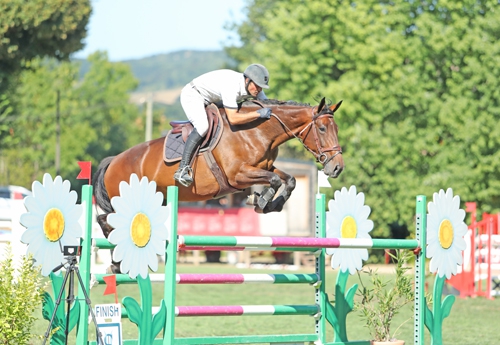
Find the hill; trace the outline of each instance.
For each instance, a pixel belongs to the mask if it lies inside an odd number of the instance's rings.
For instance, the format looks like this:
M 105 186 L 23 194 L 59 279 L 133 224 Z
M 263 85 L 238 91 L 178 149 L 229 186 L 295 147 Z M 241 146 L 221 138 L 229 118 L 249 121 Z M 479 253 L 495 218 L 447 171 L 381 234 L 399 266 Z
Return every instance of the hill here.
M 168 119 L 185 119 L 184 113 L 180 105 L 179 96 L 182 88 L 194 78 L 202 74 L 216 69 L 227 68 L 234 68 L 234 62 L 230 60 L 223 51 L 199 51 L 185 50 L 164 54 L 160 54 L 140 59 L 119 61 L 129 65 L 134 75 L 139 80 L 139 86 L 130 96 L 130 102 L 140 105 L 144 103 L 151 95 L 156 109 L 162 109 L 163 112 L 167 113 L 166 106 L 168 106 Z M 89 63 L 85 60 L 76 60 L 81 63 L 80 74 L 82 76 L 88 71 Z
M 119 61 L 130 66 L 134 75 L 139 81 L 139 86 L 136 92 L 141 92 L 160 91 L 181 88 L 194 78 L 209 71 L 222 68 L 231 68 L 234 64 L 223 51 L 199 51 L 185 50 L 164 54 L 160 54 L 140 59 Z M 85 74 L 88 69 L 88 63 L 84 60 L 80 60 L 81 64 L 80 75 Z

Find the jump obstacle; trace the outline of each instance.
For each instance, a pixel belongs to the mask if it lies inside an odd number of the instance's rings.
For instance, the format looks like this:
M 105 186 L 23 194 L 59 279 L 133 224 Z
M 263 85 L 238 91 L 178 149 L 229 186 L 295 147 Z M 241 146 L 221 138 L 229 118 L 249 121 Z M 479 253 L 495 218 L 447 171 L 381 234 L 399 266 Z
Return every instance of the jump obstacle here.
M 465 238 L 468 243 L 468 247 L 464 254 L 463 264 L 459 268 L 457 275 L 453 276 L 447 281 L 456 291 L 461 298 L 481 296 L 490 299 L 500 295 L 500 214 L 493 214 L 483 213 L 480 221 L 477 220 L 477 206 L 475 202 L 466 202 L 466 211 L 470 213 L 471 219 L 467 234 Z
M 149 274 L 145 280 L 139 275 L 135 280 L 124 274 L 116 275 L 117 284 L 138 283 L 142 307 L 131 297 L 123 298 L 124 311 L 121 318 L 127 317 L 138 326 L 139 339 L 123 340 L 123 344 L 224 344 L 263 343 L 297 343 L 369 345 L 369 340 L 348 341 L 345 317 L 353 310 L 353 300 L 357 287 L 357 283 L 346 290 L 349 272 L 339 272 L 335 286 L 335 305 L 329 302 L 326 290 L 325 259 L 325 248 L 359 248 L 402 249 L 414 250 L 415 260 L 414 344 L 424 344 L 424 322 L 429 330 L 432 344 L 442 344 L 442 321 L 450 312 L 439 309 L 441 305 L 442 284 L 435 284 L 433 311 L 429 310 L 424 295 L 427 207 L 426 196 L 416 196 L 416 239 L 373 239 L 369 241 L 360 239 L 326 238 L 326 211 L 325 194 L 316 194 L 315 238 L 275 237 L 235 237 L 181 236 L 177 234 L 177 187 L 167 187 L 167 203 L 170 207 L 170 238 L 166 243 L 165 274 Z M 189 249 L 209 250 L 215 248 L 227 250 L 258 250 L 307 251 L 316 253 L 314 274 L 176 274 L 176 257 L 179 245 Z M 283 284 L 310 284 L 314 286 L 315 305 L 262 305 L 240 306 L 176 306 L 176 284 L 222 284 L 248 282 Z M 175 338 L 175 317 L 223 316 L 238 316 L 242 315 L 308 315 L 314 317 L 314 326 L 309 334 L 242 335 L 234 336 Z M 84 209 L 84 227 L 85 235 L 82 241 L 82 250 L 79 267 L 87 292 L 91 286 L 91 280 L 101 284 L 108 275 L 91 273 L 91 253 L 94 248 L 109 249 L 115 246 L 104 239 L 92 239 L 92 186 L 85 184 L 82 188 L 82 205 Z M 97 344 L 88 339 L 89 311 L 82 291 L 78 291 L 78 299 L 72 307 L 69 331 L 77 325 L 77 344 Z M 65 319 L 64 305 L 60 305 L 54 328 L 58 328 L 51 340 L 51 344 L 62 344 L 61 335 Z M 164 281 L 164 295 L 159 307 L 152 306 L 151 282 Z M 53 309 L 53 301 L 47 292 L 44 304 L 44 316 L 47 320 Z M 51 273 L 55 297 L 61 287 L 61 278 Z M 334 328 L 334 342 L 326 340 L 327 322 Z M 163 337 L 156 337 L 163 329 Z

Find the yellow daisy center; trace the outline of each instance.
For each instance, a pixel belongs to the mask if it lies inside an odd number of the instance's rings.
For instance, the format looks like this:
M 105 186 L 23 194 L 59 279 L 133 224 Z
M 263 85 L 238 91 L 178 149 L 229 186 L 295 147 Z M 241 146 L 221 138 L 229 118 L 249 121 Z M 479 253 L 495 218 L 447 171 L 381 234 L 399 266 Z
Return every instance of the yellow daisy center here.
M 441 223 L 439 227 L 439 233 L 438 231 L 439 241 L 440 243 L 443 248 L 446 249 L 450 248 L 453 242 L 454 235 L 454 231 L 453 227 L 451 223 L 448 219 L 444 219 Z
M 341 237 L 344 238 L 356 238 L 357 234 L 357 227 L 355 219 L 351 216 L 346 216 L 343 220 L 341 226 Z
M 43 225 L 44 234 L 49 241 L 54 242 L 58 241 L 62 236 L 64 232 L 65 222 L 64 217 L 62 213 L 59 209 L 53 208 L 49 209 L 45 215 Z
M 137 213 L 134 217 L 132 221 L 130 229 L 131 235 L 132 240 L 137 247 L 145 247 L 148 243 L 150 239 L 151 235 L 151 224 L 148 217 L 142 213 Z

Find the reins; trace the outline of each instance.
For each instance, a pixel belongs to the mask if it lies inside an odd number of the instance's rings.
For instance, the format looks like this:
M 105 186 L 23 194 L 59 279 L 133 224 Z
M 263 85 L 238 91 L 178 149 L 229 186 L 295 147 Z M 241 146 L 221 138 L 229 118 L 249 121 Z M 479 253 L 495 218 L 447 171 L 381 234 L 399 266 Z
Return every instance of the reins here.
M 317 160 L 321 164 L 325 165 L 335 157 L 339 154 L 342 154 L 342 148 L 338 145 L 328 148 L 322 148 L 319 139 L 317 132 L 317 128 L 312 124 L 319 118 L 328 116 L 333 118 L 333 114 L 314 114 L 314 108 L 311 108 L 313 118 L 310 123 L 296 135 L 293 132 L 279 117 L 279 116 L 273 113 L 271 115 L 277 119 L 287 131 L 293 135 L 297 139 L 298 139 L 305 149 L 307 149 Z M 308 147 L 300 137 L 309 127 L 313 127 L 313 133 L 315 142 L 317 147 L 318 153 L 315 152 Z M 331 151 L 336 151 L 336 153 L 329 158 L 325 153 Z M 258 104 L 262 106 L 259 102 Z M 308 135 L 306 134 L 304 138 Z

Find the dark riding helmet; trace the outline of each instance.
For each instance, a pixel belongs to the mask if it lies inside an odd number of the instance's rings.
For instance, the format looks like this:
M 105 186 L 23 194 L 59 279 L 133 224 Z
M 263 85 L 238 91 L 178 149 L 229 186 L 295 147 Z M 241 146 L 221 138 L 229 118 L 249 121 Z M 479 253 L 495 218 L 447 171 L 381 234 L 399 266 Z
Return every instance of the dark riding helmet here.
M 258 86 L 264 89 L 269 89 L 269 84 L 268 86 L 269 78 L 269 73 L 267 69 L 263 65 L 259 64 L 251 64 L 245 69 L 244 73 L 243 73 L 246 78 L 248 78 L 252 81 Z

